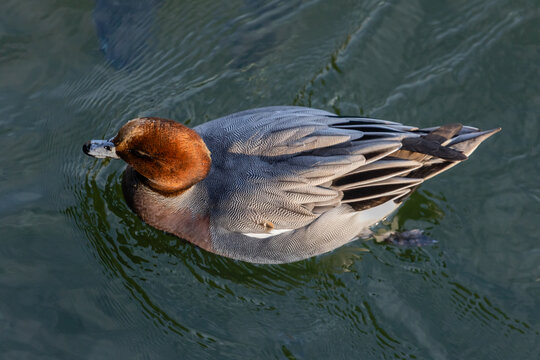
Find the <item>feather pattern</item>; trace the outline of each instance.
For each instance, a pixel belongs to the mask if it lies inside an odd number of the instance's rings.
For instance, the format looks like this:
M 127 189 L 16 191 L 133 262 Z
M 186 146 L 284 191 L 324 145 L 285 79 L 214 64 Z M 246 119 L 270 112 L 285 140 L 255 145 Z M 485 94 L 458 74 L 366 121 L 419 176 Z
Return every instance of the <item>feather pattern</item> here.
M 261 263 L 280 263 L 300 260 L 332 250 L 359 236 L 367 235 L 370 227 L 391 213 L 425 180 L 451 167 L 467 158 L 481 142 L 499 130 L 480 131 L 476 128 L 454 124 L 422 129 L 390 121 L 357 117 L 343 117 L 321 110 L 298 107 L 268 107 L 240 112 L 194 127 L 211 154 L 211 165 L 206 177 L 179 195 L 169 196 L 155 192 L 145 184 L 131 167 L 126 170 L 123 185 L 126 198 L 131 207 L 151 225 L 186 239 L 209 251 L 239 260 Z
M 194 128 L 209 146 L 213 161 L 213 167 L 206 181 L 211 197 L 213 211 L 219 213 L 220 225 L 229 231 L 245 233 L 263 233 L 267 230 L 264 224 L 271 223 L 277 229 L 297 229 L 309 224 L 319 217 L 322 210 L 347 204 L 356 210 L 365 209 L 408 194 L 434 171 L 439 172 L 439 168 L 433 168 L 422 174 L 423 163 L 429 164 L 430 159 L 442 157 L 446 167 L 464 158 L 463 149 L 440 145 L 462 131 L 461 125 L 451 125 L 424 130 L 390 121 L 367 118 L 337 116 L 321 110 L 297 107 L 272 107 L 246 111 L 228 116 Z M 215 192 L 221 179 L 233 171 L 246 175 L 227 182 L 233 191 L 221 188 Z M 229 212 L 233 204 L 242 204 L 242 208 L 235 212 Z M 465 132 L 475 134 L 473 128 L 465 128 Z M 228 133 L 226 137 L 221 136 L 224 131 Z

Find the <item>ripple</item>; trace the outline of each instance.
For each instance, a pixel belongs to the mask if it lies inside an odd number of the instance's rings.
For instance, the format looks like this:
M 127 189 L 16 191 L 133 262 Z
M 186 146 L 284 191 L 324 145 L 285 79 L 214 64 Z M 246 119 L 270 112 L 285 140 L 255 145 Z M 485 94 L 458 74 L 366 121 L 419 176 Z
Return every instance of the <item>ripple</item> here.
M 277 312 L 279 307 L 277 299 L 287 298 L 292 290 L 300 289 L 321 277 L 319 263 L 328 262 L 327 257 L 290 264 L 270 266 L 255 265 L 236 261 L 205 252 L 181 240 L 151 228 L 140 221 L 127 207 L 122 198 L 120 180 L 121 175 L 115 166 L 111 166 L 106 162 L 93 161 L 93 165 L 83 177 L 81 185 L 72 184 L 71 190 L 75 193 L 78 203 L 65 211 L 86 234 L 91 245 L 89 250 L 112 275 L 122 279 L 131 296 L 140 304 L 141 309 L 152 322 L 166 331 L 170 331 L 182 336 L 189 335 L 193 341 L 202 342 L 206 347 L 219 342 L 224 347 L 232 346 L 227 332 L 219 326 L 219 316 L 215 319 L 208 319 L 203 331 L 197 324 L 199 315 L 195 310 L 201 306 L 211 309 L 216 308 L 215 297 L 227 301 L 228 311 L 243 312 L 246 307 L 257 312 Z M 195 303 L 191 302 L 190 291 L 202 292 L 209 295 Z M 332 273 L 324 273 L 330 277 Z M 330 271 L 336 268 L 332 265 Z M 333 282 L 339 281 L 334 277 Z
M 433 9 L 427 2 L 363 2 L 341 7 L 325 2 L 273 2 L 263 6 L 248 1 L 233 5 L 241 9 L 236 12 L 215 1 L 198 5 L 167 2 L 158 9 L 152 35 L 156 40 L 138 56 L 136 66 L 115 70 L 96 52 L 92 63 L 40 95 L 45 97 L 40 111 L 46 120 L 32 128 L 22 147 L 28 147 L 27 158 L 16 157 L 32 169 L 42 148 L 51 157 L 62 158 L 61 173 L 64 197 L 58 204 L 69 204 L 65 210 L 87 254 L 110 281 L 107 288 L 96 291 L 99 305 L 129 325 L 158 331 L 139 331 L 135 347 L 142 353 L 172 345 L 177 354 L 197 348 L 208 358 L 310 358 L 323 354 L 352 354 L 368 358 L 433 358 L 482 357 L 500 357 L 510 353 L 506 340 L 532 349 L 539 336 L 534 321 L 536 285 L 524 282 L 536 265 L 521 236 L 532 233 L 531 206 L 522 208 L 528 190 L 535 196 L 534 178 L 513 168 L 500 175 L 501 165 L 485 173 L 487 165 L 465 169 L 459 186 L 449 186 L 449 178 L 412 196 L 385 228 L 399 229 L 422 228 L 441 241 L 432 248 L 402 249 L 358 240 L 327 255 L 291 264 L 266 266 L 243 263 L 213 255 L 142 223 L 123 203 L 120 181 L 123 165 L 118 162 L 99 162 L 83 157 L 79 146 L 90 137 L 109 137 L 127 119 L 144 113 L 191 120 L 196 124 L 240 108 L 285 102 L 330 108 L 339 113 L 389 112 L 396 121 L 399 117 L 416 118 L 416 105 L 446 97 L 453 86 L 470 86 L 467 77 L 475 74 L 474 62 L 490 54 L 490 49 L 530 16 L 521 11 L 495 12 L 500 2 L 486 4 L 476 1 Z M 499 263 L 502 240 L 496 235 L 515 221 L 505 254 L 521 254 L 511 262 L 528 259 L 519 269 L 491 265 L 491 271 L 509 272 L 503 285 L 480 271 L 479 261 Z M 516 148 L 513 140 L 495 148 L 492 155 L 506 165 L 502 151 L 534 154 L 535 126 L 519 124 L 510 131 L 528 144 Z M 20 114 L 1 131 L 24 133 L 28 124 Z M 514 185 L 498 187 L 500 177 L 527 185 L 517 197 Z M 514 157 L 513 166 L 521 168 L 532 156 Z M 491 185 L 465 193 L 471 182 L 487 183 Z M 58 134 L 70 139 L 63 145 L 54 145 Z M 65 124 L 50 125 L 62 111 Z M 34 195 L 15 193 L 21 204 Z M 490 237 L 496 239 L 491 253 L 485 254 Z M 468 203 L 483 204 L 476 211 Z M 447 201 L 456 195 L 458 206 Z M 16 114 L 18 105 L 5 109 Z M 535 122 L 530 112 L 526 122 Z M 511 109 L 504 115 L 515 118 Z M 31 148 L 39 140 L 39 149 Z

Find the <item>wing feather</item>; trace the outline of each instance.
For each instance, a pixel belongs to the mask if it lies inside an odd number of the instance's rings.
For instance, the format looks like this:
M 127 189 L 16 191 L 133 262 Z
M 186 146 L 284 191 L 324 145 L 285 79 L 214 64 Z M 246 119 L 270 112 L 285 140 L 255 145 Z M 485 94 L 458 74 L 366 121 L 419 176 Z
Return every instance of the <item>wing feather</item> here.
M 401 201 L 426 179 L 454 165 L 472 152 L 480 142 L 498 130 L 480 132 L 475 128 L 453 124 L 435 128 L 421 129 L 383 120 L 355 117 L 342 117 L 320 110 L 297 107 L 271 107 L 251 110 L 235 114 L 213 121 L 211 126 L 205 124 L 195 127 L 211 151 L 213 164 L 211 172 L 204 181 L 208 190 L 214 219 L 218 219 L 217 225 L 229 231 L 256 234 L 287 229 L 297 229 L 309 224 L 327 210 L 346 204 L 356 210 L 368 209 L 391 200 Z M 243 174 L 233 178 L 229 174 Z

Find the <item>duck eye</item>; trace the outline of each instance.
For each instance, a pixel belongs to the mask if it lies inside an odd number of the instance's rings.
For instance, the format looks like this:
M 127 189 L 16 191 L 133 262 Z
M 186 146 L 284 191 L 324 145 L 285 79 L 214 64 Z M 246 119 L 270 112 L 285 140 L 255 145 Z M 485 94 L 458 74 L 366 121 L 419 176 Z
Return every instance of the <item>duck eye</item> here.
M 149 155 L 141 151 L 137 150 L 131 150 L 131 153 L 135 155 L 136 157 L 144 159 L 151 159 L 153 158 Z
M 111 151 L 111 147 L 107 145 L 106 147 L 105 145 L 105 149 L 108 151 Z

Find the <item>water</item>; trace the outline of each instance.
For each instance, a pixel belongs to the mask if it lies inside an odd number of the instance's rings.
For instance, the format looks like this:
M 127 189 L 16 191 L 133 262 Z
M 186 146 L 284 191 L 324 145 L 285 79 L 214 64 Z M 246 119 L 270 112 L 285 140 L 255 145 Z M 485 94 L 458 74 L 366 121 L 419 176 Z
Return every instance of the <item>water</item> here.
M 420 359 L 531 359 L 540 358 L 540 185 L 540 120 L 540 7 L 535 0 L 453 1 L 276 1 L 265 3 L 253 0 L 180 2 L 160 0 L 128 6 L 129 2 L 83 1 L 4 1 L 0 7 L 0 228 L 0 351 L 2 359 L 110 359 L 114 358 L 271 359 L 415 358 Z M 292 264 L 263 266 L 241 263 L 209 254 L 142 223 L 125 205 L 120 188 L 121 162 L 100 162 L 84 156 L 80 147 L 87 139 L 110 137 L 125 121 L 139 115 L 168 117 L 195 125 L 238 110 L 276 104 L 308 105 L 344 114 L 373 116 L 425 127 L 457 121 L 483 128 L 502 126 L 503 130 L 481 146 L 469 161 L 426 183 L 384 227 L 420 228 L 439 241 L 434 247 L 407 249 L 375 244 L 373 240 L 354 242 L 327 255 Z M 118 19 L 107 19 L 109 13 L 121 14 Z

